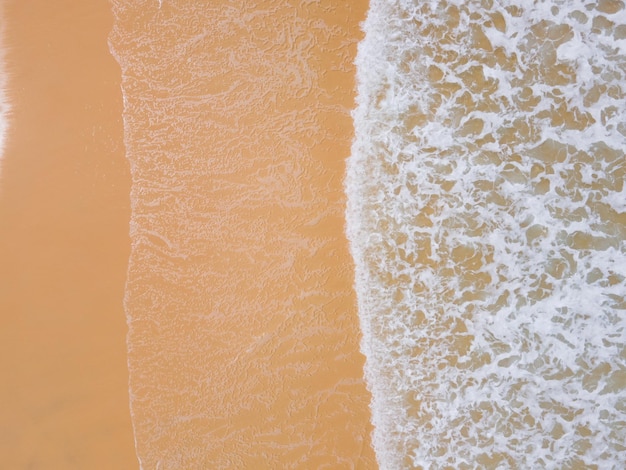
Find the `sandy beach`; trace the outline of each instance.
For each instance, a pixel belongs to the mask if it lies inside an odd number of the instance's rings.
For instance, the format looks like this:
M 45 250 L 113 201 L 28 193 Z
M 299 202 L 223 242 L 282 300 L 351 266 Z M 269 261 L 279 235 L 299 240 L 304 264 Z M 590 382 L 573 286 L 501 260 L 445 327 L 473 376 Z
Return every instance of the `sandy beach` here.
M 9 78 L 7 94 L 13 109 L 0 176 L 0 370 L 4 381 L 0 391 L 0 467 L 15 469 L 137 469 L 128 404 L 128 382 L 125 345 L 126 325 L 122 304 L 129 249 L 128 231 L 130 178 L 123 145 L 119 67 L 108 51 L 107 38 L 113 21 L 107 0 L 85 1 L 5 1 L 3 22 Z
M 5 10 L 8 92 L 13 111 L 0 178 L 0 253 L 1 371 L 8 385 L 0 389 L 3 467 L 57 469 L 137 469 L 129 405 L 129 359 L 132 414 L 141 464 L 147 469 L 264 468 L 375 468 L 370 442 L 369 395 L 365 388 L 351 261 L 344 233 L 343 174 L 353 132 L 349 113 L 354 103 L 354 57 L 367 2 L 351 7 L 338 3 L 328 8 L 264 5 L 234 13 L 227 4 L 193 8 L 172 2 L 112 2 L 83 2 L 8 1 Z M 110 53 L 106 40 L 114 24 L 112 42 L 122 71 Z M 129 355 L 126 348 L 126 313 L 130 319 Z M 205 33 L 224 26 L 231 29 L 222 36 Z

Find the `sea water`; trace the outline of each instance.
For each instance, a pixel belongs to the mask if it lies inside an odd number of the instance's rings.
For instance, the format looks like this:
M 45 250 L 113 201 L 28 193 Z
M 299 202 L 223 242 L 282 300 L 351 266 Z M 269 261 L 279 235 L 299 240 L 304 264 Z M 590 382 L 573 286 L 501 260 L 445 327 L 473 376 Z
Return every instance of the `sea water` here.
M 354 57 L 366 6 L 362 2 L 242 1 L 114 0 L 111 48 L 121 67 L 126 153 L 132 172 L 130 239 L 131 247 L 125 303 L 129 327 L 130 402 L 138 456 L 143 470 L 228 469 L 372 468 L 376 462 L 370 443 L 369 397 L 363 379 L 351 259 L 344 233 L 344 195 L 342 182 L 352 135 L 350 112 L 353 107 Z
M 358 106 L 353 113 L 356 133 L 346 181 L 348 235 L 356 265 L 356 284 L 368 383 L 373 396 L 374 446 L 381 469 L 422 468 L 622 468 L 626 461 L 626 186 L 626 11 L 621 1 L 462 1 L 372 0 L 357 58 Z

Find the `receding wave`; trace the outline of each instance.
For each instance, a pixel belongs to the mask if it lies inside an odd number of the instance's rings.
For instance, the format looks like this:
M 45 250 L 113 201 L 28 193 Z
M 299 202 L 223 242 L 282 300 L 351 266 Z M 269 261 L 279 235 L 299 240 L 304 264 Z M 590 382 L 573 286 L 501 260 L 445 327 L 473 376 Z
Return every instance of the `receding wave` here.
M 350 255 L 343 231 L 344 194 L 342 183 L 344 159 L 350 152 L 353 63 L 363 11 L 350 2 L 195 2 L 187 0 L 115 0 L 111 48 L 122 68 L 126 153 L 132 169 L 131 254 L 126 288 L 131 408 L 137 451 L 143 469 L 158 469 L 371 468 L 375 459 L 370 444 L 369 397 L 362 376 L 362 363 Z
M 366 365 L 366 376 L 373 398 L 374 443 L 380 468 L 620 468 L 626 461 L 626 245 L 626 158 L 626 12 L 622 1 L 477 2 L 375 1 L 371 4 L 357 58 L 358 106 L 354 113 L 356 134 L 346 180 L 348 233 L 357 267 L 356 283 Z

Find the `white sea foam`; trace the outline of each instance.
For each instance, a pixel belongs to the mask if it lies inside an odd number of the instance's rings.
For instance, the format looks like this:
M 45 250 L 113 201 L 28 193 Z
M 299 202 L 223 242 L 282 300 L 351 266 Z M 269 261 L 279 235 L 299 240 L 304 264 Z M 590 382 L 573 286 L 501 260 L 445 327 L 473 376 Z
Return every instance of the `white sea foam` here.
M 347 229 L 356 266 L 356 282 L 368 384 L 373 396 L 374 443 L 380 468 L 622 468 L 626 459 L 626 244 L 626 186 L 626 104 L 626 11 L 622 2 L 573 0 L 532 2 L 373 0 L 364 27 L 366 35 L 358 52 L 358 106 L 354 113 L 356 136 L 345 182 L 348 196 Z

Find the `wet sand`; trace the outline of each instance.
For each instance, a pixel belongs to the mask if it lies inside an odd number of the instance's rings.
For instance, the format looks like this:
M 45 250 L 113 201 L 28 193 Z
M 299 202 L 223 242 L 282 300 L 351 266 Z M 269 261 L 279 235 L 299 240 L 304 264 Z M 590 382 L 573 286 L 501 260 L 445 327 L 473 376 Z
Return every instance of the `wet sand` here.
M 27 0 L 6 2 L 4 14 L 7 69 L 10 75 L 8 96 L 14 109 L 0 176 L 0 367 L 3 385 L 0 389 L 0 467 L 16 469 L 137 469 L 129 411 L 125 339 L 126 327 L 122 303 L 129 248 L 128 232 L 130 179 L 122 141 L 120 72 L 106 45 L 112 22 L 110 6 L 106 0 L 93 0 L 88 2 Z

